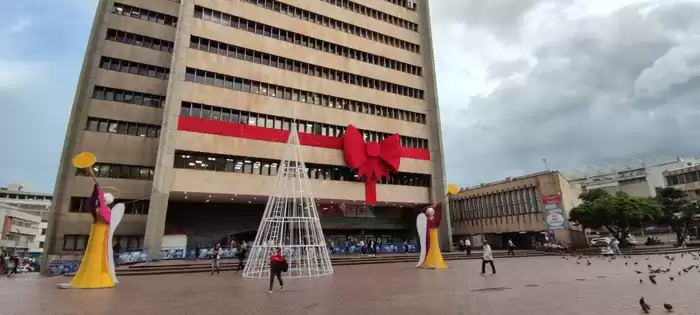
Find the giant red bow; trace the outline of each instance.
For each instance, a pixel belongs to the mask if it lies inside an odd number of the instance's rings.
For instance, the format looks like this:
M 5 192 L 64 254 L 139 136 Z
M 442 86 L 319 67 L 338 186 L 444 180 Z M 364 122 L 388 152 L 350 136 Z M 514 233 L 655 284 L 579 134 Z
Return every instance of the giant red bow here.
M 350 168 L 357 170 L 357 175 L 364 178 L 365 182 L 366 204 L 376 204 L 376 182 L 383 177 L 389 177 L 391 172 L 397 172 L 399 168 L 402 151 L 399 135 L 394 134 L 385 139 L 380 142 L 365 142 L 362 135 L 356 127 L 351 125 L 347 127 L 343 140 L 344 148 L 344 155 L 346 163 Z

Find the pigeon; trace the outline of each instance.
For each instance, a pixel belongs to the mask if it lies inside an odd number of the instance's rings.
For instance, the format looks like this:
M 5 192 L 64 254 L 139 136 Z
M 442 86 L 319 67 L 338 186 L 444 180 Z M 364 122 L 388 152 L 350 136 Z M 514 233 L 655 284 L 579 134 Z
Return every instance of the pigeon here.
M 663 304 L 667 312 L 672 312 L 673 308 L 674 307 L 670 304 L 666 303 Z
M 669 278 L 672 282 L 675 278 L 673 277 L 669 277 Z
M 590 266 L 591 264 L 591 263 L 588 259 L 587 261 L 587 265 Z
M 644 282 L 643 281 L 641 278 L 639 281 L 640 284 Z
M 649 263 L 647 266 L 650 270 L 652 267 Z
M 657 284 L 656 280 L 655 282 L 656 275 L 651 275 L 648 277 L 650 281 L 654 284 Z
M 628 264 L 628 262 L 625 262 L 625 266 L 629 265 Z
M 638 265 L 638 262 L 633 263 L 636 265 Z
M 641 274 L 643 272 L 639 271 L 635 270 L 635 271 L 637 274 Z
M 642 309 L 642 310 L 645 314 L 649 314 L 650 307 L 645 301 L 644 297 L 642 297 L 641 299 L 640 297 L 639 303 Z
M 575 264 L 580 265 L 580 262 L 578 261 L 575 262 L 577 263 Z

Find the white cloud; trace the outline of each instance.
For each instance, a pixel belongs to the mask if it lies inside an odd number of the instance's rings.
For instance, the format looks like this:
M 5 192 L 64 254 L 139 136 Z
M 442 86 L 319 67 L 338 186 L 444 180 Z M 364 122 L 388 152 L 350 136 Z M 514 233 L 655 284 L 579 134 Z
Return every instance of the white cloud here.
M 553 0 L 462 0 L 458 6 L 454 1 L 433 1 L 433 27 L 447 167 L 450 181 L 464 185 L 495 180 L 542 170 L 542 158 L 547 158 L 550 166 L 564 171 L 579 167 L 646 155 L 700 155 L 700 145 L 697 141 L 697 122 L 700 118 L 700 34 L 700 1 L 652 0 Z
M 5 90 L 9 90 L 19 88 L 28 85 L 33 77 L 41 76 L 40 67 L 31 63 L 20 61 L 14 61 L 0 60 L 0 91 Z
M 32 25 L 32 21 L 30 19 L 26 18 L 22 18 L 13 23 L 5 28 L 3 33 L 10 34 L 20 33 L 24 31 L 24 30 Z

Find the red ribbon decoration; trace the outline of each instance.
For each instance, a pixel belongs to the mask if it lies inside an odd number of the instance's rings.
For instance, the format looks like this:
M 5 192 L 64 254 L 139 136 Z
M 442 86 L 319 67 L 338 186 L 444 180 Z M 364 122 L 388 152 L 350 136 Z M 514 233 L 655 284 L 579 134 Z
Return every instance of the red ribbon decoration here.
M 356 127 L 349 125 L 346 130 L 343 139 L 343 145 L 345 161 L 348 166 L 354 170 L 356 170 L 358 175 L 365 180 L 366 205 L 375 205 L 377 200 L 376 193 L 376 187 L 377 181 L 384 177 L 389 177 L 390 173 L 398 171 L 402 154 L 402 149 L 399 134 L 394 134 L 379 142 L 369 142 L 365 143 L 363 136 Z

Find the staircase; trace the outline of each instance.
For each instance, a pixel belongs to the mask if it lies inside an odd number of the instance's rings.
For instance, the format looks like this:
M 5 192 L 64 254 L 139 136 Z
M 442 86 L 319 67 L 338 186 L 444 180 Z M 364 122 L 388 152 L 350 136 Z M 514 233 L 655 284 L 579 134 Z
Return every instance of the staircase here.
M 211 260 L 180 260 L 178 261 L 169 261 L 153 262 L 134 265 L 126 267 L 120 267 L 117 271 L 117 276 L 126 276 L 168 274 L 211 272 Z M 413 253 L 407 254 L 381 254 L 375 257 L 364 257 L 353 255 L 332 257 L 331 262 L 334 267 L 339 266 L 394 263 L 417 263 L 419 254 Z M 518 251 L 515 256 L 506 256 L 504 252 L 494 252 L 494 258 L 505 258 L 526 257 L 547 256 L 553 254 L 534 251 Z M 452 260 L 482 259 L 480 253 L 474 253 L 468 257 L 462 252 L 457 253 L 442 253 L 445 261 Z M 225 259 L 220 262 L 221 271 L 236 271 L 237 260 L 233 259 Z

